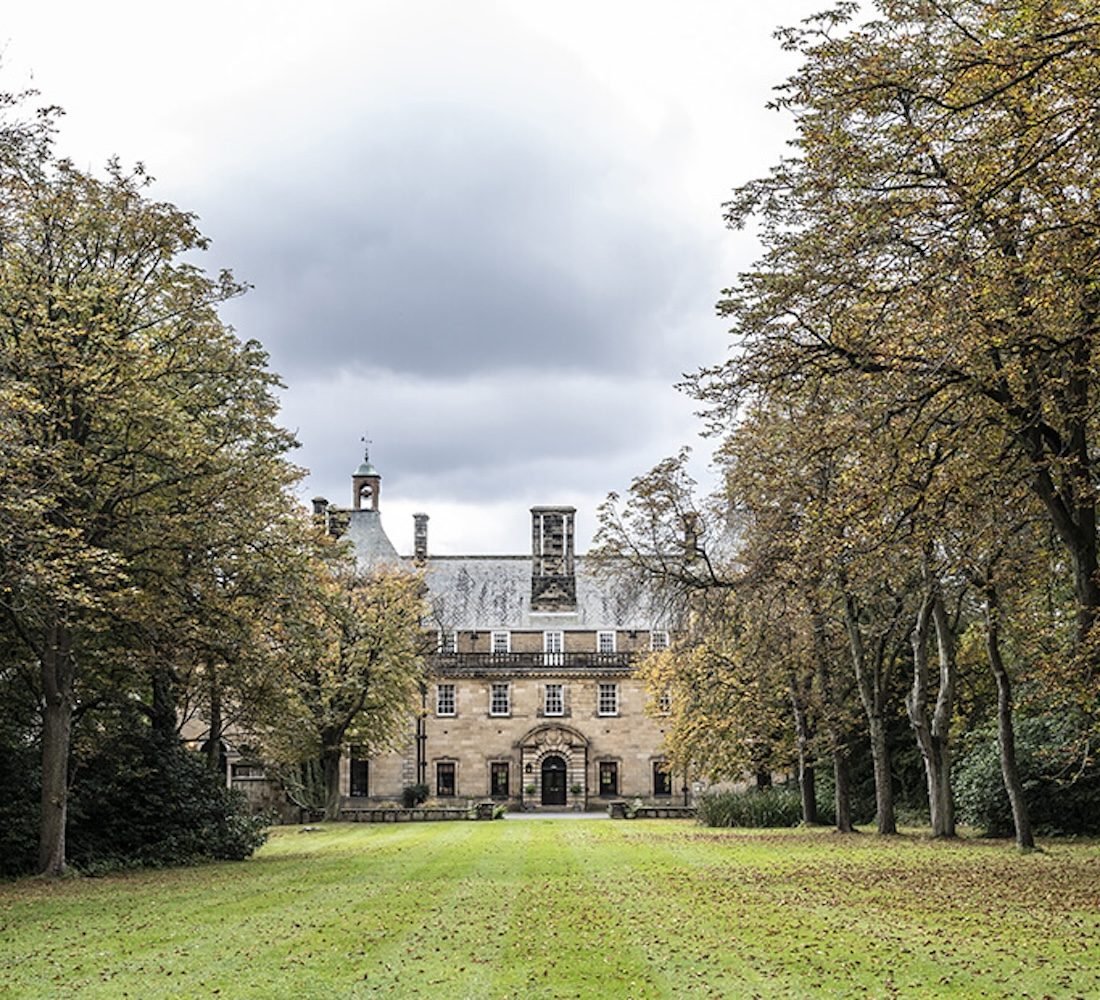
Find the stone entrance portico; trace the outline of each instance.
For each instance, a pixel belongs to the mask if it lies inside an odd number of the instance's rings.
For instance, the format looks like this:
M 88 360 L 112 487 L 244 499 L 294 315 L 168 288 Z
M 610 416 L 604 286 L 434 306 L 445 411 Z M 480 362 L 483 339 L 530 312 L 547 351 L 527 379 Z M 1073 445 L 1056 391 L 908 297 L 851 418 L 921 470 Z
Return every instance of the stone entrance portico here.
M 586 801 L 586 783 L 589 742 L 578 730 L 560 723 L 548 723 L 532 728 L 520 742 L 522 779 L 524 788 L 523 801 L 525 808 L 539 808 L 560 809 L 565 808 L 584 809 Z M 561 795 L 557 795 L 562 763 L 564 761 L 564 787 Z M 534 787 L 533 794 L 527 790 Z

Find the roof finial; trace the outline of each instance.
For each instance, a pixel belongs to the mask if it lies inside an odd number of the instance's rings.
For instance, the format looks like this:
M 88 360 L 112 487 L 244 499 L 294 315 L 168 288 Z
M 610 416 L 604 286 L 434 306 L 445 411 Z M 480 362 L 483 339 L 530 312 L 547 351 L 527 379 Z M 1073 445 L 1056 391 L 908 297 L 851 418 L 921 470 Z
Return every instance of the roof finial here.
M 364 444 L 364 462 L 369 464 L 370 460 L 369 455 L 369 447 L 373 442 L 364 435 L 361 440 Z

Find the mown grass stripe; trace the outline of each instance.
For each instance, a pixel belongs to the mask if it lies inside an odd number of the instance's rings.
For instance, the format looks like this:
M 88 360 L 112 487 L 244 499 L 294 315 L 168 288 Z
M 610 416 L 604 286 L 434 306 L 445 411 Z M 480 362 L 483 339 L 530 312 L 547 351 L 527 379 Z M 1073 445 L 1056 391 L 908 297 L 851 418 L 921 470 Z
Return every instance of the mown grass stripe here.
M 266 998 L 355 997 L 542 998 L 974 996 L 1100 996 L 1100 844 L 1053 842 L 1043 854 L 1019 856 L 1008 845 L 985 842 L 936 843 L 920 838 L 840 838 L 823 831 L 714 831 L 675 821 L 531 822 L 327 826 L 314 833 L 279 830 L 258 857 L 247 863 L 49 883 L 28 880 L 0 885 L 0 997 Z

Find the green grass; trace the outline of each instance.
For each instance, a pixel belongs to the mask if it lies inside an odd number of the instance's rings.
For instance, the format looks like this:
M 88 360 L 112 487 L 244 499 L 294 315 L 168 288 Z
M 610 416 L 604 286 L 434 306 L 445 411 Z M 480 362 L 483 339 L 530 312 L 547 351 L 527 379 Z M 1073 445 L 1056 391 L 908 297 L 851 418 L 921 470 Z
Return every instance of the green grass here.
M 711 830 L 673 821 L 527 821 L 376 826 L 337 825 L 312 834 L 285 827 L 251 862 L 51 883 L 29 880 L 0 885 L 0 997 L 204 998 L 485 997 L 1086 997 L 1100 996 L 1100 843 L 1047 843 L 1045 852 L 1020 856 L 1007 843 L 839 836 L 824 832 Z

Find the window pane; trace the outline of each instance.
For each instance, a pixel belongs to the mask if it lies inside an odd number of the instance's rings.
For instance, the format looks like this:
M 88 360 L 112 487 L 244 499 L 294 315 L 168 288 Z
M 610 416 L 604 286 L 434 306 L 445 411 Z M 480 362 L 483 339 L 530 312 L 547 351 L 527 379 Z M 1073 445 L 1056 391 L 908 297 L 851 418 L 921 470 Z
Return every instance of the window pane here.
M 491 652 L 494 654 L 505 654 L 510 652 L 510 633 L 506 631 L 493 631 L 491 637 Z
M 615 715 L 618 713 L 617 684 L 613 683 L 600 683 L 598 686 L 598 700 L 597 707 L 598 715 L 605 716 Z
M 506 762 L 493 762 L 491 765 L 491 796 L 495 798 L 507 798 L 509 795 L 509 764 Z
M 601 631 L 597 633 L 597 651 L 600 653 L 614 653 L 616 648 L 616 634 L 612 631 Z
M 490 702 L 490 715 L 508 715 L 510 711 L 509 686 L 507 683 L 495 683 L 491 685 Z
M 455 764 L 452 762 L 437 762 L 437 789 L 436 793 L 438 797 L 453 797 L 455 794 Z
M 602 796 L 613 796 L 618 794 L 618 771 L 617 762 L 605 762 L 599 763 L 599 794 Z
M 667 769 L 668 765 L 664 762 L 654 762 L 653 767 L 653 783 L 655 796 L 671 796 L 672 792 L 672 783 L 671 772 Z
M 651 640 L 651 649 L 655 651 L 663 650 L 668 648 L 669 642 L 668 631 L 656 630 L 651 632 L 650 638 Z
M 456 707 L 455 702 L 455 684 L 439 684 L 437 688 L 437 715 L 444 716 L 454 716 Z
M 559 664 L 562 662 L 563 642 L 563 633 L 560 631 L 547 631 L 543 633 L 544 655 L 544 662 L 548 664 Z
M 547 684 L 545 690 L 545 715 L 562 715 L 564 711 L 563 684 Z

